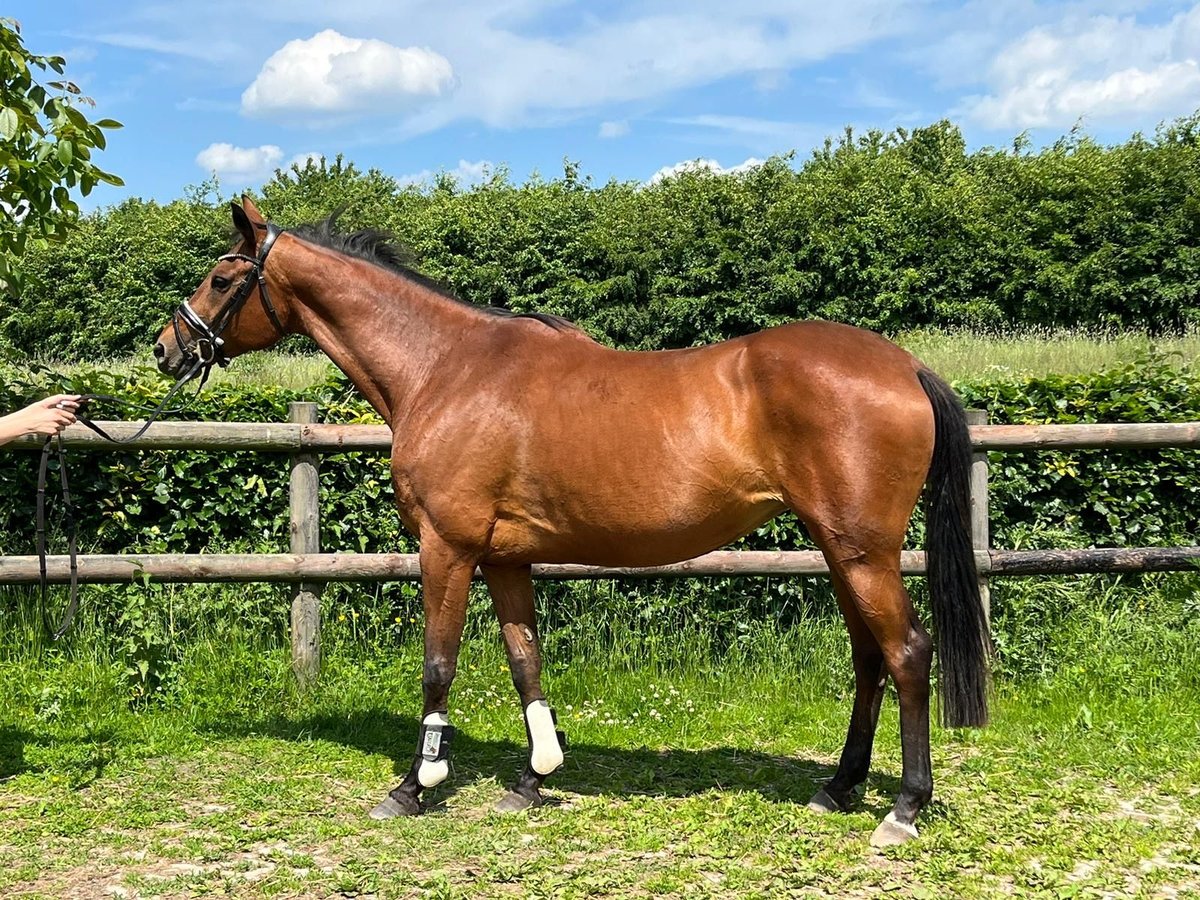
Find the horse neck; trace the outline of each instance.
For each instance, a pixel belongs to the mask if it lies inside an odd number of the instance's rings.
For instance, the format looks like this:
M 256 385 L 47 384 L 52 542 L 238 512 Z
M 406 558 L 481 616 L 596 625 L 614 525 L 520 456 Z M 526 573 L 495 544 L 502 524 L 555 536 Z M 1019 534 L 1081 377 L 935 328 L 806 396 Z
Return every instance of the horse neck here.
M 355 385 L 390 426 L 398 412 L 410 404 L 476 323 L 480 311 L 446 297 L 412 279 L 367 262 L 298 240 L 290 241 L 286 277 L 294 302 L 292 330 L 310 336 Z

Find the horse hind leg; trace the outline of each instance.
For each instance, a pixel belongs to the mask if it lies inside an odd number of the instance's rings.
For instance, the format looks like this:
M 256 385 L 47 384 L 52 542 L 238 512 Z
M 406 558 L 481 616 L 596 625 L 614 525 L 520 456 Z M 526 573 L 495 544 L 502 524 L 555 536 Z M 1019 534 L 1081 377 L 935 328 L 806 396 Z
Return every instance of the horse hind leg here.
M 867 779 L 880 710 L 888 675 L 882 652 L 877 641 L 858 612 L 851 593 L 840 577 L 834 572 L 832 578 L 836 596 L 851 638 L 852 656 L 856 687 L 854 701 L 845 743 L 836 772 L 832 779 L 813 796 L 808 805 L 811 810 L 822 813 L 848 810 L 854 801 L 855 790 Z
M 856 649 L 856 675 L 861 665 L 855 711 L 859 721 L 852 715 L 851 738 L 847 741 L 848 764 L 831 783 L 836 793 L 845 790 L 847 782 L 864 774 L 861 770 L 868 761 L 868 733 L 873 737 L 874 722 L 882 689 L 882 672 L 876 669 L 875 692 L 862 680 L 869 675 L 875 659 L 882 658 L 883 668 L 893 681 L 899 698 L 902 753 L 901 790 L 893 808 L 871 837 L 875 846 L 901 843 L 917 836 L 916 817 L 931 798 L 933 788 L 929 728 L 930 673 L 934 643 L 916 615 L 901 576 L 899 564 L 900 535 L 893 540 L 864 538 L 869 547 L 853 547 L 845 532 L 809 526 L 837 581 L 842 584 L 847 601 L 874 639 L 879 656 L 873 656 L 869 649 Z
M 510 568 L 484 566 L 483 572 L 499 623 L 513 681 L 521 702 L 529 743 L 529 758 L 524 770 L 511 790 L 496 806 L 498 812 L 514 812 L 542 806 L 540 789 L 545 779 L 563 764 L 563 736 L 557 730 L 553 712 L 547 704 L 541 685 L 541 655 L 530 567 Z

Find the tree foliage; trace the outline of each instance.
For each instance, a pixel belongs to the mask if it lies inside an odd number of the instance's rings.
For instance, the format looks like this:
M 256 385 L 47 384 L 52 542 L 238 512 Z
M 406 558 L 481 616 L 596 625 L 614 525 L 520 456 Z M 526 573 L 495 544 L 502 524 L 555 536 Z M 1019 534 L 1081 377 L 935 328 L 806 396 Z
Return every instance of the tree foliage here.
M 80 211 L 70 192 L 76 188 L 86 197 L 99 181 L 121 186 L 121 179 L 99 168 L 92 160 L 92 151 L 105 149 L 104 129 L 120 128 L 120 123 L 107 118 L 91 123 L 78 107 L 93 104 L 73 82 L 61 79 L 39 82 L 37 75 L 48 71 L 62 77 L 65 65 L 63 57 L 34 55 L 24 46 L 18 22 L 0 17 L 0 206 L 5 212 L 0 229 L 0 291 L 19 293 L 23 277 L 16 264 L 29 246 L 61 238 L 67 225 Z

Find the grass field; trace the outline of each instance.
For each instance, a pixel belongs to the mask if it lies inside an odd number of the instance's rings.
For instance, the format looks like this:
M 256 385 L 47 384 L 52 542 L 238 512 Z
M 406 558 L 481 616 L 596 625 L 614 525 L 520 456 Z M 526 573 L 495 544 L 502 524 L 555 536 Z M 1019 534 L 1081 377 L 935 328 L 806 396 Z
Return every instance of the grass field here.
M 1125 613 L 1099 609 L 1078 618 L 1066 643 L 1045 650 L 1065 661 L 1050 678 L 998 681 L 993 727 L 977 731 L 933 731 L 936 800 L 921 817 L 922 839 L 902 848 L 875 852 L 867 840 L 897 792 L 900 763 L 895 697 L 885 704 L 871 780 L 860 806 L 850 814 L 821 817 L 804 808 L 809 795 L 832 773 L 844 734 L 851 690 L 845 637 L 836 621 L 806 622 L 739 652 L 681 654 L 691 639 L 679 633 L 672 646 L 626 634 L 620 647 L 595 647 L 571 661 L 552 660 L 545 683 L 569 737 L 567 766 L 550 781 L 547 808 L 507 818 L 490 811 L 525 759 L 523 726 L 493 628 L 472 626 L 452 698 L 451 719 L 461 728 L 451 780 L 427 798 L 433 807 L 419 819 L 374 822 L 365 815 L 408 767 L 416 732 L 421 661 L 416 639 L 390 652 L 354 644 L 332 626 L 322 682 L 305 697 L 295 693 L 284 649 L 256 645 L 234 632 L 191 635 L 155 700 L 132 705 L 123 665 L 90 639 L 36 659 L 10 645 L 0 664 L 0 896 L 9 897 L 814 897 L 1200 897 L 1199 628 L 1160 641 L 1133 597 Z
M 982 335 L 970 333 L 913 332 L 897 336 L 896 341 L 948 379 L 971 378 L 995 374 L 1035 376 L 1092 372 L 1135 361 L 1152 347 L 1191 365 L 1200 359 L 1200 334 L 1155 339 L 1140 333 L 1101 334 L 1069 331 L 1028 331 L 1006 335 Z M 332 364 L 322 355 L 270 352 L 249 354 L 233 363 L 228 369 L 215 369 L 210 382 L 214 384 L 229 383 L 273 384 L 292 389 L 301 389 L 321 382 L 333 371 Z M 154 365 L 148 350 L 146 354 L 131 358 L 86 363 L 87 367 L 95 367 L 118 372 Z M 52 369 L 67 371 L 77 368 L 80 364 L 46 361 Z

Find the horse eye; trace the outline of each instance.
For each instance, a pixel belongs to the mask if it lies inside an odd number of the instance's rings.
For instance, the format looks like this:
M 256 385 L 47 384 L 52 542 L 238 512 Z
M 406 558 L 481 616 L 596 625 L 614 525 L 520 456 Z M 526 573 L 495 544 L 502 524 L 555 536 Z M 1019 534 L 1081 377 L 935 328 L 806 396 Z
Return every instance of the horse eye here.
M 211 281 L 213 288 L 219 291 L 227 291 L 231 283 L 227 278 L 218 275 L 214 275 Z

